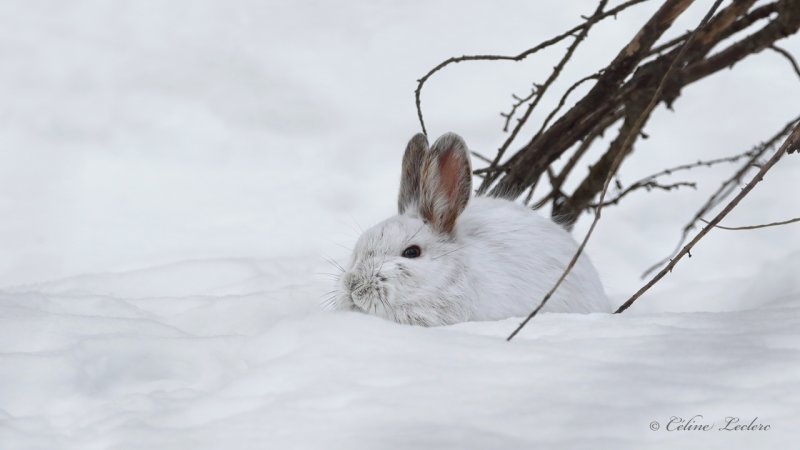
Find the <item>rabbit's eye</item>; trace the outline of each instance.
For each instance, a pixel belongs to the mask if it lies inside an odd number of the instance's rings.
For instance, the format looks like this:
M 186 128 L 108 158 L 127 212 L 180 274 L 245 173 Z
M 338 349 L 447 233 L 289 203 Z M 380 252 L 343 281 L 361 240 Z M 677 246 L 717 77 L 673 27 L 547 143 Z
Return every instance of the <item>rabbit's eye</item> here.
M 420 247 L 416 245 L 412 245 L 407 248 L 403 251 L 402 256 L 406 258 L 416 258 L 420 256 L 421 255 L 421 251 Z

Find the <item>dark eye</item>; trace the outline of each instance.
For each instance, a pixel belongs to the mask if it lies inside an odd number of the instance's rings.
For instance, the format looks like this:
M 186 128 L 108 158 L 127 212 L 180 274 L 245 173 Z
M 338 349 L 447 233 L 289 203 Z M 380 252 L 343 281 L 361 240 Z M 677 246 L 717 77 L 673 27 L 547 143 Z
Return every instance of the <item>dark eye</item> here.
M 421 255 L 421 251 L 420 247 L 416 245 L 412 245 L 407 248 L 403 251 L 402 256 L 406 258 L 416 258 L 420 256 Z

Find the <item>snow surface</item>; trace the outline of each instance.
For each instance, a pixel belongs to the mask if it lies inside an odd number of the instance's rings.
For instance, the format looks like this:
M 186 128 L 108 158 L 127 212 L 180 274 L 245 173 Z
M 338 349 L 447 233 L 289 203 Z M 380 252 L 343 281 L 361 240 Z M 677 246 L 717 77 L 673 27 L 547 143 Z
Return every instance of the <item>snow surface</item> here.
M 412 98 L 415 79 L 446 57 L 465 53 L 514 52 L 563 30 L 594 9 L 594 2 L 458 2 L 257 2 L 253 0 L 142 2 L 6 0 L 0 6 L 0 255 L 0 449 L 273 448 L 785 448 L 800 440 L 800 279 L 800 226 L 747 232 L 712 232 L 675 271 L 623 316 L 543 314 L 510 344 L 503 340 L 519 319 L 426 329 L 402 326 L 364 315 L 321 311 L 318 304 L 331 287 L 327 257 L 344 260 L 360 229 L 392 214 L 400 156 L 405 141 L 418 129 Z M 800 85 L 783 59 L 767 51 L 686 91 L 676 104 L 677 115 L 660 108 L 621 176 L 625 183 L 668 166 L 742 151 L 777 130 L 797 112 Z M 617 304 L 638 287 L 640 270 L 673 249 L 679 228 L 726 174 L 727 167 L 690 173 L 699 190 L 632 195 L 624 205 L 606 210 L 588 251 Z M 534 73 L 541 77 L 559 55 L 560 47 L 519 64 L 460 64 L 431 80 L 422 97 L 431 134 L 457 130 L 475 150 L 490 155 L 503 139 L 497 112 L 508 108 L 510 92 L 525 94 Z M 725 222 L 735 226 L 796 217 L 798 202 L 791 194 L 800 160 L 787 157 Z M 596 27 L 554 91 L 600 67 L 657 5 L 653 2 Z M 663 431 L 668 418 L 700 415 L 719 426 L 727 415 L 771 425 L 770 431 Z M 684 30 L 698 21 L 706 5 L 696 3 L 675 29 Z M 800 44 L 795 36 L 781 45 L 798 56 Z M 547 98 L 535 123 L 557 99 Z

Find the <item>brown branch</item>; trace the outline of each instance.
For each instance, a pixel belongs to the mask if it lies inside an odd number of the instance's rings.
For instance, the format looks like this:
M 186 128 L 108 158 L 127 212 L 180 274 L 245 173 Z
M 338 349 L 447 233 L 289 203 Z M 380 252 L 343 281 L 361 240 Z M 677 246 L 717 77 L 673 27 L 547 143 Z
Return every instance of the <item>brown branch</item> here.
M 800 67 L 794 57 L 787 51 L 773 44 L 768 47 L 772 50 L 782 55 L 791 65 L 795 73 L 800 77 Z
M 753 156 L 757 149 L 751 149 L 747 151 L 733 156 L 720 158 L 709 160 L 699 160 L 693 163 L 684 164 L 665 169 L 636 181 L 626 188 L 612 200 L 606 201 L 603 206 L 616 204 L 626 195 L 636 190 L 644 188 L 645 190 L 657 189 L 669 191 L 676 188 L 683 187 L 689 187 L 696 188 L 696 183 L 692 182 L 678 182 L 666 185 L 663 185 L 656 182 L 657 178 L 674 174 L 676 172 L 686 171 L 700 167 L 711 167 L 718 164 L 736 162 L 743 158 Z M 595 203 L 589 203 L 587 206 L 592 209 L 598 205 Z
M 508 113 L 500 113 L 501 117 L 505 119 L 503 127 L 503 132 L 508 132 L 508 128 L 511 122 L 511 120 L 516 113 L 519 107 L 530 101 L 533 97 L 537 95 L 540 85 L 534 83 L 531 92 L 528 96 L 524 97 L 519 97 L 512 93 L 512 97 L 515 101 L 511 109 Z M 487 162 L 491 163 L 491 159 Z
M 785 225 L 793 223 L 800 222 L 800 217 L 792 219 L 776 222 L 764 224 L 744 226 L 735 227 L 731 227 L 719 225 L 715 225 L 715 227 L 720 229 L 727 230 L 750 230 L 770 227 L 777 226 Z M 706 224 L 710 224 L 709 222 L 703 219 L 699 219 Z
M 758 20 L 768 18 L 770 14 L 774 13 L 777 9 L 777 2 L 763 5 L 753 10 L 741 18 L 737 19 L 733 24 L 721 31 L 720 36 L 723 40 L 742 30 L 748 27 Z M 653 48 L 647 56 L 651 56 L 672 48 L 686 40 L 692 31 L 687 31 L 681 35 Z
M 771 3 L 760 6 L 752 10 L 746 15 L 739 19 L 731 25 L 730 29 L 723 34 L 723 38 L 727 38 L 747 28 L 757 21 L 768 18 L 774 13 L 778 12 L 779 0 Z
M 770 4 L 757 8 L 739 20 L 735 20 L 736 15 L 745 13 L 752 0 L 734 2 L 714 17 L 696 43 L 692 44 L 689 49 L 683 65 L 688 67 L 677 71 L 666 84 L 662 101 L 669 107 L 680 94 L 682 87 L 699 79 L 690 78 L 693 74 L 687 71 L 692 70 L 719 41 L 730 36 L 738 29 L 759 19 L 767 17 L 769 12 L 781 11 L 792 6 L 800 7 L 800 0 L 782 0 L 776 4 Z M 590 166 L 590 171 L 572 195 L 565 197 L 562 203 L 553 205 L 553 214 L 558 215 L 567 227 L 571 226 L 598 194 L 612 161 L 619 152 L 630 153 L 632 148 L 623 148 L 621 137 L 627 134 L 630 124 L 626 122 L 618 137 L 596 163 Z M 639 68 L 634 76 L 610 102 L 614 102 L 616 98 L 622 98 L 626 109 L 640 107 L 643 101 L 643 93 L 651 89 L 655 80 L 665 71 L 666 58 L 671 58 L 680 49 L 676 49 L 664 56 L 645 64 Z M 760 30 L 731 46 L 737 48 L 757 48 L 772 39 L 777 39 L 797 31 L 800 26 L 800 17 L 784 19 L 776 17 Z M 746 56 L 746 54 L 730 53 L 734 56 Z M 781 29 L 776 23 L 786 27 Z
M 492 189 L 491 194 L 514 198 L 542 174 L 547 166 L 589 131 L 610 111 L 617 109 L 619 101 L 612 101 L 610 93 L 615 93 L 628 76 L 633 72 L 652 46 L 673 23 L 676 18 L 687 9 L 693 0 L 667 0 L 645 24 L 631 41 L 624 47 L 607 67 L 589 92 L 557 120 L 548 130 L 532 140 L 505 164 L 509 170 Z M 489 186 L 485 180 L 478 192 L 485 192 Z
M 659 54 L 665 50 L 671 49 L 679 44 L 682 44 L 688 37 L 691 33 L 691 31 L 687 31 L 687 32 L 681 35 L 658 46 L 653 47 L 648 53 L 647 56 L 651 56 L 657 54 Z
M 660 176 L 671 175 L 676 172 L 689 170 L 700 167 L 710 167 L 722 163 L 731 163 L 736 162 L 744 158 L 753 156 L 757 151 L 757 149 L 751 149 L 747 151 L 733 156 L 707 160 L 699 160 L 693 163 L 684 164 L 665 169 L 644 178 L 639 181 L 643 181 L 660 177 Z
M 615 159 L 606 179 L 595 213 L 594 219 L 573 257 L 554 286 L 547 293 L 538 305 L 514 331 L 508 336 L 507 340 L 511 340 L 544 306 L 552 295 L 559 287 L 574 266 L 588 242 L 601 216 L 602 206 L 611 181 L 623 158 L 624 152 L 620 153 Z M 666 81 L 678 65 L 682 62 L 686 51 L 692 43 L 695 37 L 708 23 L 723 0 L 716 0 L 700 23 L 683 45 L 663 75 L 655 92 L 646 107 L 633 122 L 630 131 L 625 139 L 626 143 L 623 144 L 623 148 L 628 147 L 634 138 L 641 126 L 658 102 Z M 670 21 L 674 20 L 678 16 L 673 16 Z M 685 10 L 686 4 L 681 11 Z
M 465 55 L 458 57 L 451 57 L 437 65 L 417 81 L 417 87 L 415 91 L 415 101 L 418 118 L 423 134 L 427 134 L 422 112 L 421 107 L 421 90 L 426 81 L 434 74 L 450 64 L 468 61 L 493 61 L 497 60 L 520 61 L 537 52 L 551 46 L 576 33 L 590 27 L 595 23 L 608 17 L 612 16 L 616 17 L 618 13 L 630 7 L 648 0 L 629 0 L 616 7 L 609 10 L 597 17 L 593 17 L 578 25 L 558 35 L 520 53 L 516 55 Z
M 594 129 L 590 131 L 572 155 L 559 173 L 554 179 L 555 187 L 560 188 L 579 160 L 591 146 L 594 140 L 603 136 L 605 131 L 616 122 L 622 118 L 624 114 L 624 109 L 619 109 L 608 115 L 599 122 Z
M 670 261 L 672 255 L 677 253 L 684 244 L 689 234 L 699 220 L 733 193 L 743 177 L 753 168 L 759 158 L 770 149 L 776 145 L 780 140 L 789 133 L 796 124 L 800 123 L 800 115 L 789 122 L 778 132 L 767 141 L 754 147 L 740 155 L 750 155 L 749 159 L 730 177 L 724 181 L 721 185 L 698 210 L 683 228 L 681 236 L 674 250 L 665 258 L 654 264 L 645 270 L 641 277 L 644 278 L 663 265 Z
M 642 108 L 647 98 L 647 92 L 655 90 L 655 85 L 681 46 L 677 48 L 651 61 L 639 65 L 626 82 L 620 86 L 607 85 L 605 90 L 598 94 L 593 89 L 548 129 L 538 135 L 504 163 L 500 169 L 493 169 L 493 176 L 483 182 L 499 180 L 491 193 L 514 198 L 540 177 L 544 170 L 577 142 L 583 139 L 609 110 L 624 109 L 629 107 Z M 767 25 L 756 33 L 731 46 L 737 51 L 724 53 L 728 56 L 717 61 L 716 71 L 725 67 L 722 62 L 734 63 L 749 54 L 741 49 L 759 49 L 762 44 L 771 44 L 776 40 L 795 33 L 800 25 L 800 20 L 794 17 L 800 9 L 800 0 L 781 0 L 760 6 L 747 13 L 752 0 L 737 0 L 721 10 L 711 21 L 700 40 L 694 43 L 687 52 L 682 65 L 667 82 L 661 100 L 669 107 L 680 94 L 682 88 L 705 77 L 701 72 L 711 68 L 703 65 L 710 58 L 717 57 L 727 49 L 711 57 L 706 57 L 710 50 L 726 39 L 762 19 L 769 19 Z M 573 215 L 577 217 L 598 194 L 607 171 L 618 150 L 629 154 L 631 149 L 622 149 L 619 141 L 612 149 L 614 151 L 603 159 L 593 172 L 591 179 L 586 179 L 579 192 L 579 198 L 565 197 L 573 201 L 563 203 L 560 208 L 554 203 L 553 214 Z M 591 102 L 586 103 L 593 94 L 598 95 Z M 613 62 L 605 70 L 606 74 L 612 68 Z M 600 79 L 595 87 L 603 83 Z
M 542 133 L 549 125 L 553 117 L 559 112 L 566 102 L 567 99 L 574 90 L 586 81 L 598 79 L 601 74 L 600 72 L 593 74 L 585 77 L 579 80 L 569 87 L 562 96 L 558 104 L 548 115 L 543 122 L 540 128 L 534 136 L 534 139 Z
M 797 32 L 800 27 L 800 0 L 780 0 L 776 7 L 779 14 L 762 28 L 754 33 L 703 60 L 691 64 L 683 70 L 682 75 L 687 84 L 698 80 L 727 67 L 731 67 L 742 59 L 753 53 L 757 53 L 773 44 L 774 42 Z
M 633 139 L 628 139 L 629 135 L 634 137 L 640 133 L 645 122 L 650 116 L 650 111 L 646 111 L 642 106 L 635 106 L 630 102 L 625 109 L 625 119 L 616 138 L 611 143 L 608 150 L 604 153 L 596 163 L 590 166 L 589 173 L 575 190 L 571 196 L 565 197 L 559 205 L 554 204 L 553 215 L 559 217 L 562 224 L 570 231 L 581 212 L 586 209 L 591 201 L 604 187 L 609 173 L 614 170 L 615 162 L 624 159 L 632 150 Z
M 537 93 L 533 100 L 528 107 L 521 119 L 518 119 L 517 123 L 511 133 L 498 150 L 496 155 L 489 167 L 490 168 L 496 168 L 504 154 L 532 113 L 547 90 L 558 77 L 566 64 L 571 58 L 578 46 L 586 37 L 590 29 L 602 16 L 602 11 L 608 0 L 600 0 L 595 13 L 585 22 L 586 26 L 582 28 L 559 62 L 553 69 L 550 75 L 544 83 L 537 88 Z M 498 176 L 496 172 L 487 172 L 487 176 L 483 180 L 477 192 L 484 192 Z
M 637 190 L 642 189 L 649 191 L 655 189 L 669 191 L 683 187 L 690 187 L 696 190 L 697 184 L 694 182 L 688 182 L 684 181 L 667 184 L 661 184 L 656 181 L 652 180 L 651 181 L 639 182 L 633 184 L 623 190 L 615 197 L 602 203 L 603 207 L 617 204 L 627 195 Z M 593 204 L 589 203 L 588 208 L 597 208 L 601 204 Z
M 483 155 L 475 151 L 470 150 L 470 154 L 475 157 L 485 162 L 490 163 L 491 161 L 490 159 Z
M 602 136 L 606 129 L 622 118 L 624 111 L 620 109 L 609 115 L 596 125 L 596 127 L 587 134 L 576 150 L 570 157 L 558 175 L 550 177 L 551 191 L 541 199 L 534 204 L 533 208 L 538 209 L 544 206 L 549 200 L 553 200 L 555 208 L 555 202 L 559 199 L 565 198 L 564 194 L 561 190 L 562 185 L 577 163 L 591 146 L 595 139 Z
M 731 211 L 735 208 L 742 199 L 762 180 L 764 176 L 787 152 L 790 148 L 794 148 L 800 145 L 800 122 L 794 128 L 791 134 L 773 155 L 760 169 L 738 194 L 727 204 L 723 210 L 719 213 L 704 227 L 698 233 L 664 268 L 617 309 L 614 313 L 619 313 L 623 312 L 627 309 L 648 290 L 667 274 L 672 271 L 674 267 L 685 255 L 690 254 L 691 249 L 712 229 L 718 226 L 719 222 Z

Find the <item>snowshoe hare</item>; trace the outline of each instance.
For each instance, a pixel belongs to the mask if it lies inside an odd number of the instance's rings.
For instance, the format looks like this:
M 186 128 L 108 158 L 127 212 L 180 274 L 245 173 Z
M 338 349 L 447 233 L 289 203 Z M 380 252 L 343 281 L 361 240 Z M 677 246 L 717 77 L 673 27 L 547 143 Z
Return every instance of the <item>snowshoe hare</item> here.
M 568 232 L 559 225 L 524 206 L 505 199 L 479 196 L 471 198 L 471 168 L 466 143 L 458 136 L 452 133 L 441 136 L 429 149 L 426 137 L 419 133 L 410 140 L 404 153 L 397 214 L 365 231 L 357 242 L 347 269 L 339 278 L 334 304 L 337 309 L 357 310 L 401 323 L 429 326 L 476 320 L 495 320 L 527 315 L 538 303 L 559 277 L 576 250 L 577 244 Z M 610 312 L 610 306 L 597 273 L 588 258 L 583 254 L 571 272 L 542 310 L 551 312 Z

